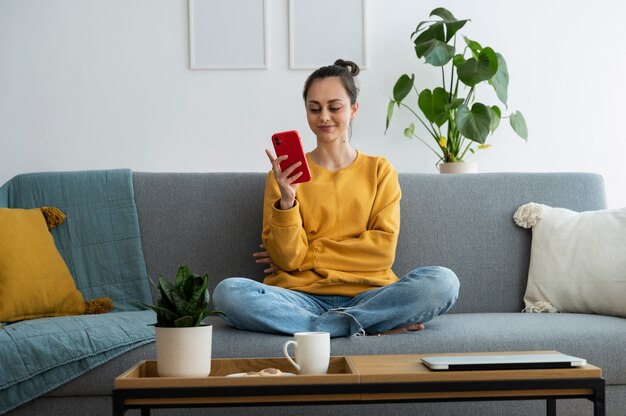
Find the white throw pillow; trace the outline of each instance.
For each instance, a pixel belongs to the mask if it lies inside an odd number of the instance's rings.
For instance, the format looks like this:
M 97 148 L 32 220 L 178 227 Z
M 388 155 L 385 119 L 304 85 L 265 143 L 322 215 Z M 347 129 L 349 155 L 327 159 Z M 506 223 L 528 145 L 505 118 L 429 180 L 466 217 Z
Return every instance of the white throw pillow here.
M 626 317 L 626 208 L 583 212 L 579 213 L 566 209 L 531 203 L 521 206 L 514 215 L 515 223 L 524 228 L 532 228 L 532 242 L 529 274 L 524 300 L 527 312 L 555 312 L 590 313 Z

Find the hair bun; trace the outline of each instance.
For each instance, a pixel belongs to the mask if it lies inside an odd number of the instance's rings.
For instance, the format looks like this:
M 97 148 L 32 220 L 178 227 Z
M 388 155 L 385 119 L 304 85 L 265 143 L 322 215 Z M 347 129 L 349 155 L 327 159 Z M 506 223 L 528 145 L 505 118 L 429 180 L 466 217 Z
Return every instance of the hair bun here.
M 355 63 L 351 61 L 341 60 L 343 59 L 339 59 L 335 61 L 334 65 L 339 66 L 345 68 L 349 71 L 352 76 L 356 76 L 360 73 L 360 69 L 358 65 Z

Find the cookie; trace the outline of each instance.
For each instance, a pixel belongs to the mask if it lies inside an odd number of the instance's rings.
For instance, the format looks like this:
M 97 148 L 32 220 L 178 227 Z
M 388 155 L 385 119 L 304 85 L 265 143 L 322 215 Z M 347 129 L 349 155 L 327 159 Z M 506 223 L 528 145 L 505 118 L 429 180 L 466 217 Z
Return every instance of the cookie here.
M 260 373 L 261 376 L 278 376 L 282 375 L 282 371 L 278 369 L 274 368 L 267 368 L 260 371 Z

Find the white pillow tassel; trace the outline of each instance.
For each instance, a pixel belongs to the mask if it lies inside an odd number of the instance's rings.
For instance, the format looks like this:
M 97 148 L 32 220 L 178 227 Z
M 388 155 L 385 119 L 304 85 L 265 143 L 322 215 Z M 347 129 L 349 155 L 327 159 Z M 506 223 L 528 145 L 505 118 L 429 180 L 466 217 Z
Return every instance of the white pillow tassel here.
M 514 214 L 513 218 L 516 224 L 521 227 L 527 229 L 535 226 L 543 217 L 543 211 L 544 205 L 540 204 L 533 203 L 529 203 L 519 207 Z
M 560 313 L 560 311 L 549 302 L 545 301 L 537 301 L 532 303 L 521 311 L 528 313 Z

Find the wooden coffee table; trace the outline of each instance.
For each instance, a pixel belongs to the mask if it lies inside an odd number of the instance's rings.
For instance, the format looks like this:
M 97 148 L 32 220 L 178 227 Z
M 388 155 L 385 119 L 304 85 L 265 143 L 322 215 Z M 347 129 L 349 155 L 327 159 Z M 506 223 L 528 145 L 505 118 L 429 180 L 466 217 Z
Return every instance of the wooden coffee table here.
M 332 357 L 328 374 L 273 377 L 225 377 L 229 374 L 260 370 L 271 366 L 286 372 L 294 371 L 285 358 L 213 359 L 211 376 L 202 378 L 157 377 L 156 361 L 143 361 L 115 379 L 113 394 L 113 416 L 122 416 L 129 408 L 140 408 L 142 416 L 150 415 L 150 408 L 169 407 L 219 407 L 229 406 L 331 404 L 431 401 L 488 400 L 547 400 L 547 415 L 556 415 L 556 399 L 585 398 L 594 402 L 594 416 L 605 415 L 604 397 L 605 385 L 601 369 L 590 364 L 580 368 L 471 371 L 431 371 L 421 363 L 421 355 L 369 355 L 364 356 Z

